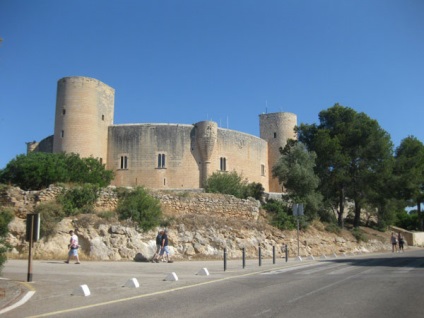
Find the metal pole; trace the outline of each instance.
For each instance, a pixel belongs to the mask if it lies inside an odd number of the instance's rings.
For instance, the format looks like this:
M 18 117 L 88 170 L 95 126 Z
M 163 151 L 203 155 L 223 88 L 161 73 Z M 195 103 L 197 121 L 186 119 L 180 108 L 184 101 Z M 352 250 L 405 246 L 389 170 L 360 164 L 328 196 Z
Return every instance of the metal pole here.
M 246 265 L 245 254 L 245 249 L 243 246 L 242 251 L 242 259 L 243 269 L 244 269 Z
M 277 263 L 276 262 L 275 253 L 275 246 L 273 246 L 273 264 Z
M 300 256 L 300 252 L 299 237 L 299 217 L 297 217 L 297 240 L 298 250 L 297 255 Z
M 285 261 L 288 262 L 288 247 L 289 246 L 285 245 Z
M 225 247 L 224 249 L 224 271 L 226 271 L 227 267 L 227 252 Z
M 32 280 L 32 248 L 33 242 L 34 224 L 34 219 L 35 219 L 34 215 L 32 215 L 30 216 L 31 222 L 30 232 L 29 247 L 29 254 L 28 265 L 27 282 L 31 282 Z
M 261 266 L 261 249 L 260 245 L 258 250 L 259 258 L 259 266 Z

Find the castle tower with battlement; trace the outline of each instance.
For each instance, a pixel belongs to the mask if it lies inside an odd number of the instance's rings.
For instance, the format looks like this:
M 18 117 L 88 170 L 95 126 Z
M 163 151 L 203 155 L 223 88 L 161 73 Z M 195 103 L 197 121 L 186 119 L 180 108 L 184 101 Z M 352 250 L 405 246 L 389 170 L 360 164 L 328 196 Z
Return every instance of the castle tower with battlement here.
M 297 117 L 295 114 L 286 112 L 279 112 L 275 113 L 268 113 L 259 115 L 260 119 L 260 138 L 267 140 L 268 146 L 269 192 L 282 192 L 282 187 L 277 178 L 272 178 L 272 169 L 281 157 L 280 148 L 284 148 L 287 143 L 288 139 L 297 139 L 294 129 L 297 124 Z
M 108 127 L 113 124 L 114 108 L 114 89 L 103 83 L 95 79 L 86 77 L 66 77 L 59 80 L 57 86 L 57 93 L 53 150 L 56 153 L 61 152 L 76 153 L 83 157 L 91 157 L 98 158 L 101 162 L 106 163 L 107 157 L 108 131 Z

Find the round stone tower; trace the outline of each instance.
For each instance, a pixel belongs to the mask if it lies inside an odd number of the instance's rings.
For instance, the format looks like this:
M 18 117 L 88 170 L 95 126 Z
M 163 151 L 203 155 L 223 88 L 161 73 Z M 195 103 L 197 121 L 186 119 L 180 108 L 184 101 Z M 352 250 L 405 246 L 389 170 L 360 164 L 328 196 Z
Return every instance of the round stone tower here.
M 260 137 L 268 142 L 268 158 L 269 192 L 282 192 L 282 187 L 279 183 L 277 178 L 272 178 L 272 169 L 281 156 L 280 152 L 280 148 L 284 148 L 288 139 L 297 139 L 294 129 L 297 124 L 297 118 L 296 114 L 285 112 L 280 112 L 276 113 L 260 114 Z
M 108 127 L 113 124 L 114 108 L 114 89 L 103 83 L 95 79 L 86 77 L 66 77 L 58 80 L 53 147 L 53 152 L 77 153 L 83 158 L 91 156 L 98 159 L 105 165 L 107 158 L 107 149 Z
M 211 157 L 215 146 L 217 142 L 217 123 L 210 121 L 204 121 L 196 123 L 196 140 L 199 152 L 202 160 L 201 165 L 201 171 L 200 180 L 201 186 L 204 186 L 208 177 L 210 173 L 210 169 Z

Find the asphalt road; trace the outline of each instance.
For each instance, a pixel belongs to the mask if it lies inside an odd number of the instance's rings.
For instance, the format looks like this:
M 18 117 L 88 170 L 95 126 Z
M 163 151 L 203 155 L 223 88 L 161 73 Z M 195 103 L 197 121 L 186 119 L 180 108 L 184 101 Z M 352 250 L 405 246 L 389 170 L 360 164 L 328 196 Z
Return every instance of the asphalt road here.
M 224 273 L 221 262 L 181 262 L 166 264 L 95 262 L 78 265 L 73 264 L 65 265 L 53 262 L 37 262 L 34 266 L 34 287 L 37 291 L 33 297 L 23 305 L 5 314 L 4 317 L 193 317 L 338 317 L 409 317 L 424 317 L 422 289 L 424 274 L 424 250 L 417 250 L 404 253 L 370 255 L 285 263 L 281 259 L 275 264 L 265 259 L 259 267 L 256 261 L 249 261 L 244 270 L 239 262 L 231 261 Z M 25 262 L 16 261 L 4 270 L 9 277 L 21 273 Z M 128 278 L 135 276 L 140 283 L 140 288 L 123 287 Z M 80 295 L 78 287 L 84 281 L 90 289 L 90 296 Z M 164 280 L 172 271 L 178 277 L 177 281 Z M 209 275 L 196 275 L 199 269 L 208 268 Z

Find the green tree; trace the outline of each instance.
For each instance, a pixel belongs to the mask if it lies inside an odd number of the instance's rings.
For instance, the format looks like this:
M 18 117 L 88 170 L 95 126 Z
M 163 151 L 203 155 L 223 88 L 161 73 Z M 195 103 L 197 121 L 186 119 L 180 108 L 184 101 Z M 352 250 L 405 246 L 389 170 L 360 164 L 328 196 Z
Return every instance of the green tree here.
M 5 183 L 10 183 L 18 186 L 25 190 L 37 190 L 46 187 L 55 182 L 68 182 L 67 172 L 67 168 L 65 163 L 63 154 L 53 154 L 38 152 L 34 152 L 27 155 L 18 155 L 16 158 L 11 160 L 2 171 L 0 178 L 0 182 Z
M 119 199 L 117 209 L 118 216 L 120 220 L 126 220 L 128 219 L 138 224 L 138 225 L 143 231 L 147 231 L 159 225 L 162 218 L 162 214 L 159 200 L 150 195 L 143 187 L 138 187 L 132 191 L 123 193 Z
M 0 209 L 0 275 L 1 273 L 4 265 L 7 260 L 6 254 L 7 252 L 10 248 L 9 244 L 6 242 L 6 238 L 9 231 L 8 228 L 9 223 L 13 220 L 14 216 L 14 213 L 9 209 L 3 207 L 1 208 Z
M 316 156 L 315 152 L 308 151 L 303 143 L 288 143 L 288 145 L 281 151 L 282 155 L 277 163 L 272 170 L 273 176 L 278 178 L 279 182 L 282 183 L 288 194 L 287 195 L 290 202 L 295 203 L 302 203 L 305 207 L 305 212 L 311 219 L 315 217 L 322 204 L 322 195 L 316 191 L 319 185 L 319 179 L 314 171 Z
M 354 227 L 359 226 L 362 207 L 367 203 L 368 195 L 374 190 L 377 185 L 382 186 L 382 182 L 377 181 L 387 177 L 390 171 L 388 163 L 391 159 L 393 146 L 389 135 L 378 125 L 377 121 L 370 119 L 365 113 L 358 113 L 350 108 L 335 104 L 332 108 L 319 112 L 320 125 L 307 125 L 303 124 L 298 128 L 299 140 L 307 145 L 308 149 L 317 152 L 317 163 L 316 170 L 321 182 L 320 191 L 335 208 L 339 217 L 339 223 L 342 227 L 345 203 L 348 198 L 354 202 Z
M 104 187 L 109 185 L 112 180 L 114 176 L 113 171 L 105 169 L 103 165 L 96 159 L 92 157 L 86 158 L 81 158 L 76 154 L 66 154 L 66 165 L 68 169 L 69 175 L 69 179 L 71 182 L 96 184 L 100 187 Z
M 417 213 L 420 225 L 420 229 L 423 230 L 423 220 L 421 208 L 421 204 L 424 199 L 424 147 L 423 143 L 413 136 L 409 136 L 401 141 L 401 144 L 396 148 L 395 155 L 395 163 L 394 174 L 397 179 L 397 191 L 395 194 L 397 198 L 404 200 L 405 204 L 411 206 L 416 205 L 417 209 Z
M 0 182 L 5 183 L 9 183 L 20 187 L 25 190 L 38 190 L 47 187 L 51 184 L 61 182 L 90 183 L 103 187 L 109 185 L 113 177 L 113 171 L 108 170 L 97 160 L 93 158 L 81 158 L 75 154 L 53 153 L 33 152 L 26 155 L 19 155 L 14 159 L 12 159 L 0 173 Z

